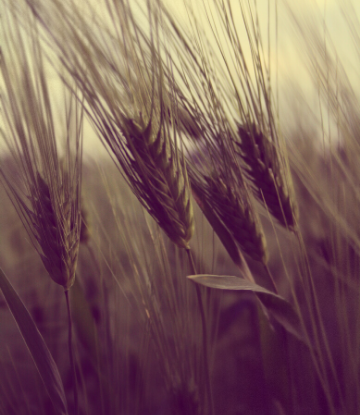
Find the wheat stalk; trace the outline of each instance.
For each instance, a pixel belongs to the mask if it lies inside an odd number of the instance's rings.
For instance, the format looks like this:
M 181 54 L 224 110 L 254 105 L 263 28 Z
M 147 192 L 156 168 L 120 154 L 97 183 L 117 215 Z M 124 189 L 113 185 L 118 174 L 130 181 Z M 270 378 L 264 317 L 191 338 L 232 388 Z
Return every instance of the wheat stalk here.
M 14 17 L 9 15 L 9 19 L 13 24 L 6 25 L 4 54 L 1 61 L 1 71 L 5 86 L 5 93 L 1 99 L 4 111 L 5 128 L 3 134 L 6 143 L 19 168 L 17 178 L 10 173 L 1 168 L 0 175 L 27 231 L 50 277 L 67 291 L 74 282 L 80 235 L 80 202 L 82 143 L 82 112 L 71 94 L 65 96 L 65 127 L 63 133 L 65 147 L 64 156 L 60 159 L 57 147 L 57 129 L 53 118 L 50 93 L 47 83 L 47 75 L 35 23 L 28 19 L 30 38 L 26 40 L 19 27 L 19 23 Z

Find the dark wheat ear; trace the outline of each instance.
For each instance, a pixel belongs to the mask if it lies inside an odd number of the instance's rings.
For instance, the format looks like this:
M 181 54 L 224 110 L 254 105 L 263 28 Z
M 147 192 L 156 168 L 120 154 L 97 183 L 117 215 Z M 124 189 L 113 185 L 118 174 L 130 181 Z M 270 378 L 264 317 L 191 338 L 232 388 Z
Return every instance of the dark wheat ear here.
M 252 205 L 245 187 L 235 182 L 230 185 L 228 180 L 223 177 L 218 173 L 214 173 L 210 175 L 203 175 L 204 181 L 200 180 L 195 174 L 192 178 L 192 185 L 195 191 L 199 192 L 206 200 L 209 205 L 227 228 L 241 248 L 241 250 L 255 260 L 266 264 L 268 259 L 266 245 L 266 241 L 260 221 Z
M 108 67 L 109 60 L 102 57 L 102 43 L 97 44 L 96 31 L 93 38 L 90 30 L 86 32 L 86 36 L 90 36 L 92 42 L 85 40 L 81 32 L 84 27 L 73 26 L 68 22 L 72 28 L 69 32 L 74 34 L 72 47 L 68 48 L 61 44 L 61 54 L 67 57 L 61 62 L 74 78 L 87 103 L 88 116 L 99 133 L 99 138 L 107 148 L 126 181 L 140 202 L 174 243 L 183 248 L 188 248 L 193 232 L 194 224 L 188 179 L 185 160 L 176 138 L 176 121 L 179 125 L 182 132 L 186 127 L 195 131 L 195 126 L 186 119 L 187 112 L 177 105 L 176 91 L 171 88 L 172 84 L 164 74 L 165 66 L 160 50 L 161 38 L 158 17 L 154 20 L 151 39 L 143 40 L 134 18 L 122 26 L 122 19 L 126 17 L 126 13 L 131 13 L 129 8 L 124 4 L 117 9 L 118 13 L 123 7 L 124 13 L 118 15 L 120 20 L 115 23 L 116 33 L 121 34 L 118 39 L 118 49 L 105 51 L 117 65 Z
M 65 289 L 69 289 L 72 285 L 74 281 L 80 238 L 79 225 L 80 217 L 79 213 L 73 216 L 71 210 L 72 204 L 71 200 L 55 201 L 55 195 L 51 196 L 49 187 L 40 174 L 37 172 L 36 184 L 33 188 L 33 194 L 30 198 L 32 206 L 32 223 L 34 236 L 41 249 L 39 252 L 44 265 L 49 275 L 57 284 L 62 285 Z M 57 202 L 58 206 L 54 206 Z
M 278 150 L 276 146 L 265 134 L 258 130 L 254 124 L 247 126 L 238 125 L 238 131 L 241 142 L 235 142 L 241 151 L 239 153 L 246 165 L 245 171 L 252 182 L 256 196 L 279 222 L 283 227 L 294 230 L 298 220 L 298 209 L 294 197 L 290 172 L 285 172 L 280 160 Z
M 124 133 L 129 150 L 130 161 L 126 174 L 135 193 L 141 202 L 173 242 L 183 248 L 188 248 L 188 244 L 193 234 L 194 224 L 189 185 L 185 162 L 176 149 L 169 136 L 169 132 L 161 119 L 153 130 L 151 123 L 155 120 L 150 120 L 148 126 L 142 130 L 137 124 L 132 121 L 127 122 L 124 129 Z
M 1 99 L 4 116 L 4 138 L 9 150 L 17 163 L 18 171 L 18 179 L 11 171 L 0 169 L 0 178 L 5 185 L 11 199 L 16 208 L 34 246 L 38 252 L 51 279 L 68 290 L 74 282 L 80 235 L 80 201 L 82 154 L 82 131 L 83 111 L 80 103 L 74 93 L 64 88 L 64 113 L 56 113 L 63 123 L 56 123 L 52 107 L 53 101 L 47 81 L 49 76 L 42 52 L 42 47 L 36 26 L 30 26 L 27 38 L 20 29 L 21 25 L 15 16 L 11 16 L 5 26 L 4 45 L 0 68 L 4 85 L 4 92 Z M 58 155 L 60 144 L 64 152 L 63 158 Z

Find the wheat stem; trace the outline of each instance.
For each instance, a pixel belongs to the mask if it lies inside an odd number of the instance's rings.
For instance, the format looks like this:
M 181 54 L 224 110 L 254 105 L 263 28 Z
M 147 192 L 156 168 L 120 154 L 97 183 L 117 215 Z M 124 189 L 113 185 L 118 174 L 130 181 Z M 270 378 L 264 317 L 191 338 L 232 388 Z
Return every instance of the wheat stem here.
M 298 232 L 295 232 L 296 236 L 305 265 L 304 273 L 307 277 L 306 282 L 308 285 L 305 289 L 309 295 L 306 298 L 310 313 L 311 313 L 312 323 L 314 327 L 314 338 L 318 350 L 321 350 L 321 345 L 320 341 L 322 340 L 324 345 L 325 351 L 327 358 L 339 396 L 341 400 L 341 404 L 345 407 L 344 399 L 341 391 L 341 387 L 337 377 L 335 364 L 329 344 L 322 317 L 319 303 L 315 288 L 310 265 L 308 256 L 302 235 Z M 319 354 L 313 358 L 318 358 L 320 367 L 317 369 L 323 371 L 323 373 L 319 374 L 324 392 L 331 405 L 331 409 L 334 405 L 333 402 L 333 398 L 329 388 L 328 377 L 325 372 L 325 366 L 326 364 L 323 357 Z
M 264 267 L 267 274 L 269 278 L 269 279 L 271 282 L 275 293 L 278 294 L 278 291 L 276 283 L 272 274 L 267 264 L 264 264 Z
M 68 318 L 68 342 L 69 356 L 70 364 L 72 372 L 73 380 L 73 391 L 74 399 L 75 415 L 79 415 L 78 392 L 76 372 L 76 368 L 74 358 L 73 344 L 72 335 L 72 320 L 70 307 L 69 294 L 69 289 L 64 289 L 66 301 Z
M 204 309 L 201 293 L 199 285 L 195 284 L 197 298 L 202 324 L 203 353 L 203 361 L 205 377 L 206 387 L 207 393 L 209 414 L 212 415 L 214 414 L 214 407 L 212 390 L 210 377 L 209 362 L 208 338 L 206 323 L 206 319 Z M 191 269 L 192 275 L 197 275 L 196 268 L 192 254 L 190 248 L 186 249 Z

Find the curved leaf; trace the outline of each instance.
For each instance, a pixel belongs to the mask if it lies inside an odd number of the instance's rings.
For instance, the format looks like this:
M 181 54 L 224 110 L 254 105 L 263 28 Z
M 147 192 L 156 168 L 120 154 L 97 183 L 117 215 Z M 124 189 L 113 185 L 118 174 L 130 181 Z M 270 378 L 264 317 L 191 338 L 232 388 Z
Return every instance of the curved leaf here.
M 63 415 L 67 414 L 66 404 L 66 400 L 62 382 L 57 366 L 51 355 L 41 334 L 38 330 L 31 316 L 23 303 L 2 270 L 0 268 L 0 287 L 12 314 L 18 326 L 24 340 L 30 352 L 52 402 L 56 413 Z
M 186 277 L 190 280 L 206 287 L 220 290 L 237 291 L 251 291 L 257 296 L 262 305 L 266 310 L 285 330 L 293 335 L 308 346 L 314 348 L 307 340 L 304 334 L 299 316 L 296 311 L 290 303 L 282 297 L 254 283 L 234 276 L 229 276 L 201 274 Z

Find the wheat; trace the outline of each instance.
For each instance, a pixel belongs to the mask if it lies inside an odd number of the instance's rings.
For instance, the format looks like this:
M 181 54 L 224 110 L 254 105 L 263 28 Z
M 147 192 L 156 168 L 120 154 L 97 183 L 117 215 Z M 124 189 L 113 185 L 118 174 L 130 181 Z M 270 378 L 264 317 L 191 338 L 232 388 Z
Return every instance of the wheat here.
M 298 219 L 298 212 L 289 177 L 285 177 L 285 172 L 281 165 L 280 160 L 276 146 L 262 132 L 257 129 L 255 125 L 243 126 L 239 125 L 238 130 L 241 142 L 235 142 L 241 151 L 240 154 L 246 164 L 246 173 L 252 182 L 257 197 L 283 226 L 292 229 L 295 227 Z
M 174 90 L 168 91 L 170 83 L 164 75 L 164 66 L 158 51 L 158 27 L 154 28 L 154 39 L 150 42 L 134 42 L 134 36 L 140 36 L 139 30 L 134 23 L 122 26 L 118 21 L 119 33 L 123 32 L 124 39 L 119 38 L 118 46 L 120 50 L 113 51 L 105 50 L 109 55 L 107 59 L 103 58 L 100 40 L 86 29 L 86 25 L 78 27 L 69 19 L 68 23 L 74 36 L 72 48 L 61 49 L 62 63 L 75 79 L 79 88 L 84 95 L 89 108 L 88 114 L 98 132 L 99 137 L 109 150 L 115 162 L 136 196 L 145 208 L 174 243 L 183 248 L 187 248 L 193 232 L 194 225 L 189 186 L 184 157 L 178 147 L 175 126 L 180 114 L 182 128 L 189 124 L 186 118 L 186 111 L 178 106 Z M 117 53 L 124 55 L 124 62 L 117 62 L 117 69 L 108 63 L 119 59 Z M 82 40 L 82 29 L 91 40 L 92 47 Z M 125 14 L 130 12 L 123 4 L 124 14 L 119 14 L 119 19 L 123 19 Z M 126 70 L 119 69 L 125 66 Z
M 210 175 L 203 175 L 203 181 L 196 175 L 192 175 L 192 185 L 195 191 L 200 192 L 230 232 L 239 245 L 243 252 L 250 256 L 254 260 L 267 264 L 267 257 L 266 242 L 262 227 L 256 212 L 253 208 L 244 184 L 240 185 L 233 180 L 232 186 L 228 184 L 230 180 L 220 173 L 213 173 Z
M 33 188 L 31 198 L 33 210 L 31 215 L 34 235 L 41 249 L 40 255 L 44 265 L 50 276 L 56 283 L 68 290 L 72 285 L 74 280 L 80 240 L 79 231 L 79 226 L 80 216 L 78 212 L 74 217 L 71 213 L 72 200 L 63 200 L 59 209 L 53 208 L 54 198 L 51 194 L 48 186 L 39 173 L 37 173 L 36 187 Z
M 323 158 L 323 168 L 309 168 L 309 160 L 297 144 L 291 162 L 303 192 L 298 199 L 302 208 L 324 219 L 316 231 L 304 214 L 301 233 L 284 146 L 280 144 L 271 78 L 273 57 L 265 57 L 253 2 L 238 1 L 243 18 L 239 20 L 234 1 L 214 0 L 220 27 L 212 18 L 212 10 L 205 1 L 210 32 L 205 29 L 188 1 L 188 16 L 194 32 L 182 30 L 173 17 L 162 19 L 155 2 L 138 3 L 156 23 L 147 34 L 131 11 L 130 2 L 112 0 L 104 2 L 111 20 L 79 11 L 72 0 L 26 1 L 38 14 L 51 35 L 48 39 L 66 69 L 86 97 L 86 110 L 130 187 L 171 241 L 188 251 L 194 223 L 189 192 L 189 180 L 205 216 L 236 263 L 240 263 L 235 237 L 243 252 L 266 265 L 267 251 L 262 228 L 253 205 L 249 182 L 259 200 L 280 225 L 295 231 L 301 243 L 299 252 L 284 232 L 266 240 L 273 250 L 271 269 L 275 271 L 281 292 L 294 302 L 314 350 L 308 350 L 280 333 L 276 322 L 270 329 L 248 296 L 228 308 L 219 324 L 221 334 L 212 369 L 206 346 L 216 335 L 207 335 L 203 307 L 200 303 L 204 345 L 200 351 L 199 338 L 200 322 L 194 313 L 195 301 L 182 278 L 187 271 L 185 253 L 172 246 L 168 251 L 162 237 L 150 228 L 142 233 L 140 205 L 136 221 L 124 216 L 120 230 L 108 223 L 108 215 L 100 216 L 98 227 L 107 227 L 106 240 L 98 250 L 105 259 L 96 270 L 98 296 L 103 295 L 99 333 L 107 341 L 94 342 L 92 359 L 99 367 L 99 394 L 93 393 L 88 375 L 82 393 L 90 402 L 80 410 L 91 413 L 146 413 L 152 412 L 210 414 L 211 388 L 205 385 L 211 369 L 217 413 L 245 412 L 250 413 L 359 413 L 359 367 L 358 302 L 359 240 L 357 228 L 358 174 L 357 162 L 358 150 L 358 112 L 341 87 L 341 58 L 331 63 L 331 43 L 326 40 L 312 51 L 311 58 L 322 94 L 338 129 L 345 156 L 330 148 L 331 158 Z M 6 65 L 1 64 L 6 88 L 4 102 L 5 139 L 13 142 L 12 149 L 21 185 L 0 170 L 2 176 L 51 278 L 67 289 L 73 281 L 80 242 L 88 242 L 86 213 L 79 208 L 79 156 L 67 152 L 67 165 L 59 162 L 44 76 L 26 75 L 31 65 L 20 57 L 28 50 L 15 33 L 12 44 L 6 46 Z M 140 345 L 131 337 L 127 343 L 119 315 L 125 315 L 123 305 L 127 299 L 136 304 L 138 314 L 129 314 L 129 320 L 146 320 L 145 345 L 137 354 L 146 376 L 141 380 L 130 349 L 123 356 L 122 344 Z M 216 239 L 209 238 L 212 229 L 206 228 L 194 245 L 198 265 L 219 272 L 232 266 L 223 260 Z M 198 159 L 187 167 L 178 140 L 184 136 L 193 139 L 187 150 L 200 149 Z M 273 311 L 291 333 L 293 315 L 273 304 Z M 161 372 L 167 389 L 166 403 L 158 382 L 144 384 Z M 119 191 L 120 209 L 131 209 L 128 197 Z M 262 267 L 251 263 L 251 272 L 263 282 Z M 36 46 L 28 59 L 41 69 Z M 258 374 L 247 364 L 264 359 Z M 91 268 L 87 266 L 83 282 L 91 285 Z M 124 296 L 110 286 L 110 272 Z M 298 127 L 294 134 L 314 138 L 314 134 L 301 132 Z M 17 409 L 4 405 L 3 413 L 15 413 Z M 234 301 L 221 298 L 221 309 Z M 251 52 L 250 63 L 243 43 L 247 42 Z M 121 378 L 128 369 L 133 382 Z M 157 39 L 157 30 L 164 30 L 164 39 Z M 103 205 L 104 194 L 93 196 Z M 235 127 L 234 120 L 239 119 L 246 125 Z M 244 23 L 246 31 L 244 38 L 239 30 Z M 215 312 L 206 301 L 206 312 Z M 214 295 L 209 288 L 204 299 Z M 151 351 L 159 358 L 152 363 Z M 191 261 L 191 275 L 197 273 Z M 215 57 L 222 56 L 225 66 Z M 212 329 L 213 318 L 206 323 Z
M 9 22 L 6 26 L 4 55 L 1 61 L 1 71 L 5 84 L 5 93 L 2 97 L 5 124 L 4 137 L 10 151 L 18 166 L 18 178 L 11 172 L 1 169 L 0 175 L 27 231 L 33 244 L 38 252 L 46 269 L 53 280 L 68 290 L 74 282 L 79 245 L 80 231 L 80 203 L 82 144 L 82 125 L 83 113 L 73 96 L 65 91 L 65 127 L 61 134 L 64 138 L 64 156 L 60 157 L 58 151 L 57 129 L 53 118 L 50 93 L 40 43 L 34 22 L 30 23 L 30 38 L 25 39 L 14 16 L 9 17 Z
M 149 212 L 155 219 L 171 240 L 180 247 L 187 248 L 193 233 L 193 216 L 187 174 L 184 162 L 178 159 L 176 152 L 166 134 L 165 127 L 161 124 L 153 132 L 151 122 L 144 131 L 130 119 L 126 126 L 126 139 L 132 158 L 129 162 L 130 169 L 127 173 L 135 193 Z

